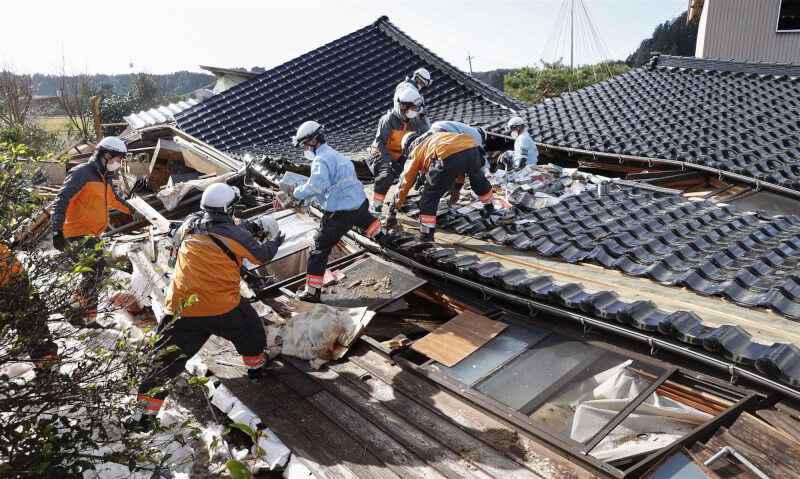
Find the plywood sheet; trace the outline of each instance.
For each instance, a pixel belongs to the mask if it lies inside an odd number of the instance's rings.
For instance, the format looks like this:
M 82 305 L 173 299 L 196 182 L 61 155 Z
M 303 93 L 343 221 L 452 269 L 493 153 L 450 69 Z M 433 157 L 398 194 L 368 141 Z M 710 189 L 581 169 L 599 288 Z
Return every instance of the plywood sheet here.
M 460 314 L 420 340 L 412 345 L 412 349 L 449 367 L 453 366 L 489 341 L 506 328 L 506 324 L 495 321 L 469 311 L 465 311 Z

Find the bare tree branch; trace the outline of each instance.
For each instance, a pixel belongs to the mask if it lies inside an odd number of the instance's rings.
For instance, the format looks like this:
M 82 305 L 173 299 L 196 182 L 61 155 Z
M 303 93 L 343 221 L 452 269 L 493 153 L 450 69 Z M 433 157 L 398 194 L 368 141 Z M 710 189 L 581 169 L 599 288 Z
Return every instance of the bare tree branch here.
M 0 120 L 11 126 L 25 125 L 31 108 L 33 98 L 38 86 L 31 75 L 23 74 L 18 74 L 15 70 L 13 64 L 5 63 L 0 70 Z

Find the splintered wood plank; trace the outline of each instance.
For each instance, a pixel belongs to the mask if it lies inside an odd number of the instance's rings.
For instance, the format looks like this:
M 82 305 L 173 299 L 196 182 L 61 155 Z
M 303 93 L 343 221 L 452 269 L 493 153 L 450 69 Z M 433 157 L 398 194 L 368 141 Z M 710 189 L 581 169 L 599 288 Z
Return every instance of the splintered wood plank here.
M 135 196 L 127 200 L 135 209 L 135 210 L 145 216 L 148 221 L 158 229 L 154 234 L 163 234 L 169 232 L 170 222 L 156 210 L 141 198 Z
M 356 473 L 340 462 L 339 458 L 327 449 L 326 445 L 322 443 L 301 424 L 295 422 L 286 409 L 280 409 L 269 414 L 263 418 L 264 422 L 275 435 L 291 450 L 293 455 L 307 467 L 314 477 L 324 479 L 346 479 L 358 477 Z
M 790 471 L 786 470 L 786 466 L 778 462 L 771 462 L 769 455 L 765 455 L 758 444 L 754 443 L 745 443 L 729 433 L 714 435 L 708 444 L 717 450 L 729 445 L 763 472 L 767 473 L 771 479 L 780 479 L 784 478 L 788 479 L 794 477 Z M 740 461 L 734 458 L 729 458 L 732 463 L 736 464 Z M 750 470 L 747 467 L 742 465 L 742 469 Z
M 772 409 L 770 410 L 760 410 L 756 411 L 756 415 L 761 419 L 768 423 L 772 426 L 784 432 L 790 438 L 796 442 L 800 439 L 800 422 L 787 414 L 777 410 Z
M 393 390 L 404 394 L 445 418 L 453 424 L 484 442 L 498 449 L 511 459 L 544 478 L 551 479 L 581 479 L 598 477 L 550 449 L 508 427 L 496 419 L 442 390 L 423 378 L 401 368 L 364 345 L 360 345 L 349 352 L 347 359 L 367 371 L 372 376 L 391 386 Z
M 489 341 L 506 328 L 506 324 L 494 321 L 470 311 L 465 311 L 410 346 L 414 350 L 449 367 L 453 366 Z
M 447 478 L 381 430 L 368 422 L 348 405 L 337 398 L 330 391 L 324 390 L 312 396 L 307 399 L 345 431 L 363 445 L 368 448 L 394 472 L 403 477 L 436 478 Z
M 258 417 L 262 418 L 267 414 L 281 407 L 281 404 L 268 395 L 263 395 L 263 389 L 258 387 L 258 383 L 245 376 L 226 380 L 221 382 L 231 393 Z
M 425 431 L 461 456 L 459 460 L 485 471 L 494 477 L 501 477 L 505 479 L 534 479 L 540 477 L 507 457 L 491 446 L 468 433 L 438 414 L 380 380 L 372 377 L 368 372 L 351 361 L 347 361 L 340 363 L 331 363 L 329 368 L 339 376 L 338 380 L 346 380 L 369 395 L 372 401 L 377 401 L 402 419 L 396 420 L 400 423 L 404 422 Z M 424 457 L 427 461 L 432 458 Z
M 785 432 L 775 428 L 744 411 L 729 428 L 728 433 L 745 443 L 758 445 L 764 456 L 773 462 L 779 462 L 788 466 L 789 470 L 800 471 L 800 445 L 792 439 L 787 436 Z
M 733 458 L 723 456 L 707 467 L 722 478 L 751 479 L 758 479 L 748 468 Z M 726 441 L 719 438 L 725 434 L 724 429 L 722 433 L 720 431 L 707 442 L 706 446 L 715 454 L 728 445 Z
M 283 435 L 280 439 L 292 452 L 295 442 L 306 443 L 308 438 L 298 439 L 295 435 L 306 435 L 314 440 L 318 445 L 338 458 L 339 462 L 355 473 L 356 477 L 365 477 L 380 479 L 397 479 L 398 475 L 387 468 L 383 461 L 373 454 L 372 449 L 358 442 L 306 399 L 297 394 L 278 377 L 272 374 L 280 366 L 270 363 L 267 370 L 268 376 L 263 379 L 256 381 L 266 394 L 281 402 L 283 407 L 272 414 L 276 414 L 281 411 L 286 411 L 288 417 L 300 427 Z M 315 452 L 314 459 L 321 462 L 321 453 Z M 270 428 L 268 420 L 265 425 Z
M 423 430 L 373 397 L 370 392 L 356 387 L 331 369 L 321 371 L 308 371 L 307 373 L 325 385 L 327 390 L 404 447 L 422 459 L 430 466 L 450 478 L 475 478 L 490 479 L 494 476 L 487 475 L 484 471 L 469 463 L 444 444 L 428 430 Z

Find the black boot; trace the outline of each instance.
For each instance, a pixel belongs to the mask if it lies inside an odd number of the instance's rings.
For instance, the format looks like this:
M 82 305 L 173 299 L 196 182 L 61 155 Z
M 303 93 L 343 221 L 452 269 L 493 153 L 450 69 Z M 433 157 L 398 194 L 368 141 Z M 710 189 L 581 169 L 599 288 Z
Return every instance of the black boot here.
M 429 231 L 425 232 L 421 232 L 415 236 L 416 239 L 422 242 L 433 243 L 434 241 L 434 231 L 435 230 L 431 229 Z
M 253 380 L 255 380 L 261 377 L 262 377 L 264 370 L 265 365 L 263 363 L 262 365 L 256 368 L 248 368 L 247 373 L 249 378 Z
M 489 217 L 490 215 L 495 214 L 495 208 L 494 203 L 490 202 L 483 205 L 483 214 L 485 217 Z
M 311 292 L 307 289 L 301 292 L 296 294 L 296 298 L 301 301 L 312 303 L 321 303 L 321 288 L 311 288 L 313 292 Z

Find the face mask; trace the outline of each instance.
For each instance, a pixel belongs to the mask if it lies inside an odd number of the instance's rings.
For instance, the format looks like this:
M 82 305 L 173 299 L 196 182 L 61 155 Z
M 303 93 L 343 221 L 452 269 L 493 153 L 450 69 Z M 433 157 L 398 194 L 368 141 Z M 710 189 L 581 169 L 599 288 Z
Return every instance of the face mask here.
M 307 160 L 312 161 L 316 158 L 315 152 L 314 152 L 310 150 L 304 150 L 304 156 Z
M 412 119 L 417 117 L 418 113 L 416 110 L 407 110 L 406 112 L 406 116 L 408 119 Z
M 517 130 L 513 130 L 510 135 L 512 139 L 516 139 L 519 135 L 519 134 Z
M 109 171 L 113 171 L 111 172 L 118 170 L 121 166 L 121 162 L 115 162 L 113 163 L 107 163 L 106 169 Z

